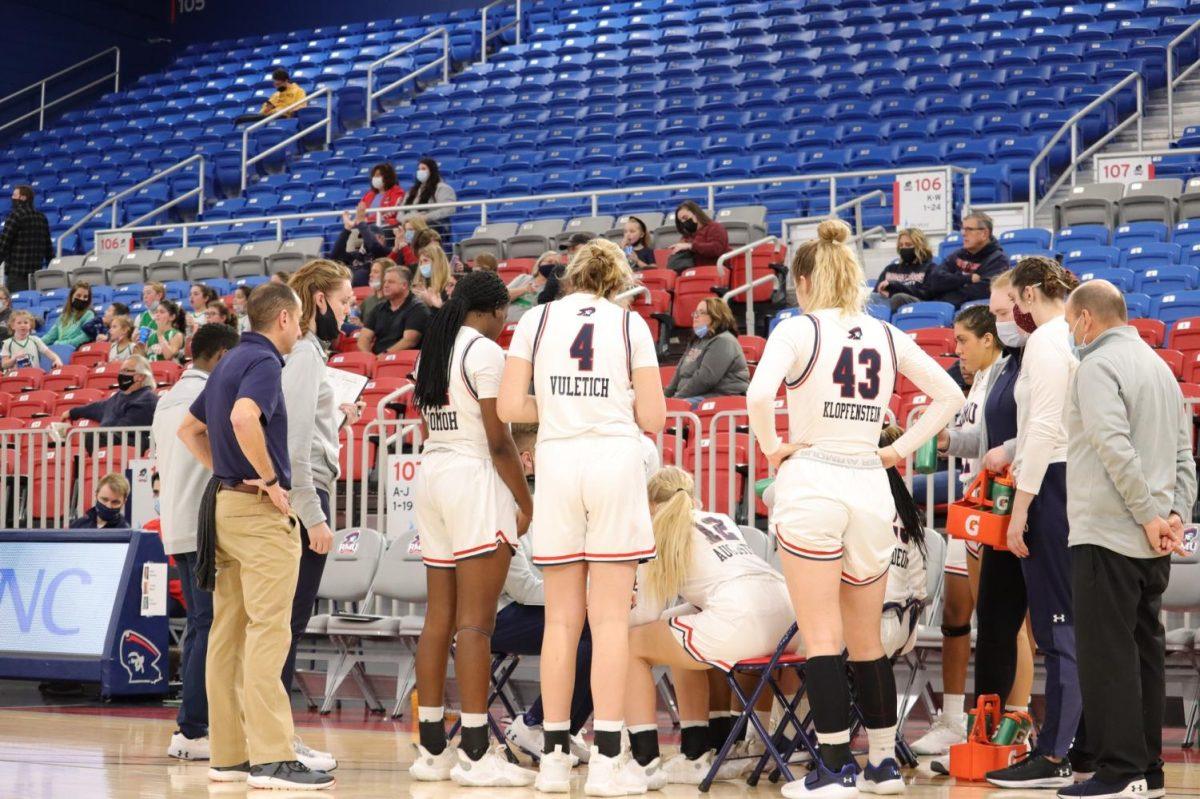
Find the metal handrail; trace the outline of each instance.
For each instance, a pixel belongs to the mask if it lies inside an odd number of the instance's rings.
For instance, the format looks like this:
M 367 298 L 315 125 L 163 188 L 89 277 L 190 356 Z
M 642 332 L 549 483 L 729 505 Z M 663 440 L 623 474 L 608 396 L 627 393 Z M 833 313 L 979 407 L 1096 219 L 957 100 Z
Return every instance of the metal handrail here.
M 488 43 L 494 38 L 515 27 L 516 31 L 516 46 L 522 43 L 521 29 L 522 13 L 521 0 L 515 0 L 516 16 L 515 21 L 494 31 L 489 36 L 487 28 L 488 13 L 490 9 L 508 2 L 513 2 L 513 0 L 495 0 L 481 9 L 481 33 L 480 46 L 481 50 L 479 63 L 487 64 Z
M 649 288 L 643 285 L 639 285 L 617 294 L 613 299 L 613 302 L 618 303 L 631 299 L 639 295 L 644 293 L 647 297 L 651 296 Z
M 1197 21 L 1184 30 L 1169 43 L 1166 48 L 1166 84 L 1168 115 L 1167 128 L 1168 140 L 1174 140 L 1174 86 L 1181 82 L 1200 66 L 1200 59 L 1195 62 L 1177 76 L 1174 75 L 1174 66 L 1175 62 L 1174 53 L 1176 47 L 1200 30 L 1200 21 Z
M 754 282 L 752 256 L 753 251 L 763 244 L 773 243 L 778 244 L 779 237 L 772 235 L 768 235 L 755 241 L 748 243 L 721 255 L 716 262 L 716 267 L 723 267 L 726 262 L 739 255 L 745 255 L 745 276 L 746 282 L 743 286 L 753 286 Z M 752 335 L 754 330 L 754 304 L 753 295 L 746 301 L 746 333 Z
M 741 295 L 751 291 L 757 287 L 776 280 L 775 275 L 765 275 L 751 282 L 731 290 L 722 295 L 722 300 L 726 302 Z
M 35 88 L 40 88 L 40 98 L 39 107 L 23 115 L 0 126 L 0 132 L 35 115 L 39 118 L 38 131 L 44 130 L 46 110 L 98 85 L 113 79 L 113 92 L 120 91 L 120 48 L 114 46 L 82 60 L 10 94 L 0 99 L 0 105 L 27 93 Z M 115 54 L 113 71 L 63 96 L 48 103 L 46 101 L 46 87 L 49 82 L 69 73 L 76 69 L 110 54 Z
M 851 236 L 850 241 L 865 241 L 872 238 L 885 238 L 888 232 L 884 226 L 876 225 Z
M 378 216 L 398 212 L 409 213 L 448 208 L 487 207 L 506 203 L 527 202 L 562 199 L 595 198 L 633 193 L 666 192 L 721 186 L 761 185 L 767 183 L 810 183 L 828 181 L 832 184 L 839 179 L 885 175 L 899 175 L 936 170 L 945 170 L 952 174 L 961 174 L 968 178 L 973 169 L 952 165 L 942 165 L 879 170 L 866 170 L 820 173 L 789 176 L 766 176 L 753 178 L 672 184 L 653 186 L 640 185 L 621 188 L 591 190 L 511 197 L 492 197 L 461 201 L 370 208 L 369 214 Z M 128 231 L 133 232 L 174 229 L 186 229 L 216 224 L 238 222 L 255 223 L 340 217 L 347 209 L 332 211 L 266 215 L 254 217 L 241 217 L 231 220 L 207 220 L 136 227 L 115 228 L 104 232 Z
M 1030 164 L 1028 173 L 1029 183 L 1029 207 L 1027 223 L 1032 228 L 1039 209 L 1068 178 L 1074 183 L 1078 164 L 1096 152 L 1133 122 L 1137 123 L 1137 141 L 1139 150 L 1143 145 L 1143 126 L 1145 82 L 1141 74 L 1135 72 L 1126 76 L 1069 118 L 1051 138 Z M 1121 122 L 1081 154 L 1078 150 L 1078 122 L 1132 83 L 1136 85 L 1136 109 L 1133 115 Z M 1038 166 L 1049 157 L 1050 152 L 1062 137 L 1070 132 L 1071 140 L 1071 164 L 1047 190 L 1042 200 L 1038 201 L 1036 175 Z
M 333 107 L 334 103 L 333 94 L 329 88 L 325 87 L 283 108 L 279 109 L 262 119 L 244 128 L 242 134 L 241 161 L 241 191 L 245 191 L 247 187 L 248 167 L 324 126 L 326 148 L 332 141 Z M 325 119 L 297 132 L 291 136 L 252 157 L 248 157 L 249 134 L 293 110 L 297 109 L 322 96 L 326 98 Z
M 200 163 L 197 172 L 198 188 L 191 190 L 181 197 L 155 209 L 135 222 L 139 222 L 147 216 L 152 216 L 197 193 L 199 197 L 198 205 L 199 211 L 203 211 L 204 196 L 203 192 L 205 169 L 205 159 L 203 154 L 198 153 L 155 173 L 137 184 L 108 198 L 85 215 L 77 222 L 58 237 L 56 241 L 56 255 L 62 257 L 64 239 L 77 231 L 88 221 L 100 213 L 105 207 L 112 206 L 112 228 L 96 232 L 96 236 L 123 230 L 117 226 L 117 203 L 126 197 L 170 174 L 180 171 L 195 162 Z M 141 231 L 145 228 L 131 224 L 126 227 L 129 232 Z M 149 229 L 157 229 L 163 226 L 153 226 Z
M 442 66 L 444 83 L 449 81 L 449 75 L 451 55 L 448 30 L 444 27 L 439 27 L 419 38 L 403 45 L 369 64 L 367 68 L 365 126 L 370 128 L 373 117 L 373 106 L 375 99 L 391 91 L 400 85 L 413 79 L 433 67 Z M 416 69 L 385 87 L 374 92 L 374 69 L 384 64 L 435 37 L 442 37 L 444 51 L 441 57 L 423 66 Z

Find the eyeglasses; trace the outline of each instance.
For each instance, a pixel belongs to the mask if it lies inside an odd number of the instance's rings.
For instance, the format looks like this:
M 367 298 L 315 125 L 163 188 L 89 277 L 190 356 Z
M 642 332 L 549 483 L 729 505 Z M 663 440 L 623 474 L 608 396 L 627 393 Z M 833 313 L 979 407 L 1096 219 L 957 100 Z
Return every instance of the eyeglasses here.
M 697 310 L 693 311 L 691 315 L 693 319 L 702 316 L 709 316 L 708 312 L 705 310 Z
M 987 228 L 982 226 L 977 227 L 973 226 L 964 226 L 960 229 L 964 232 L 970 231 L 975 232 L 987 231 Z

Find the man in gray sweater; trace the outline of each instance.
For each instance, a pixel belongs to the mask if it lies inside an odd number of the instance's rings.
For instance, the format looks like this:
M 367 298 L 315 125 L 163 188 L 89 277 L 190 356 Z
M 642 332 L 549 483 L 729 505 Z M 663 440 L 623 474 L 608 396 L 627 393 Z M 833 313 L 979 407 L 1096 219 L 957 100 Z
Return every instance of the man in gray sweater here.
M 1171 552 L 1180 552 L 1184 524 L 1190 523 L 1197 490 L 1196 471 L 1191 448 L 1191 418 L 1172 372 L 1127 323 L 1127 311 L 1122 293 L 1108 281 L 1093 281 L 1079 287 L 1070 297 L 1065 316 L 1081 360 L 1069 393 L 1067 410 L 1068 446 L 1067 475 L 1077 651 L 1088 747 L 1097 760 L 1094 778 L 1059 791 L 1059 797 L 1134 795 L 1164 796 L 1161 747 L 1165 683 L 1165 637 L 1159 617 L 1162 595 L 1169 581 Z

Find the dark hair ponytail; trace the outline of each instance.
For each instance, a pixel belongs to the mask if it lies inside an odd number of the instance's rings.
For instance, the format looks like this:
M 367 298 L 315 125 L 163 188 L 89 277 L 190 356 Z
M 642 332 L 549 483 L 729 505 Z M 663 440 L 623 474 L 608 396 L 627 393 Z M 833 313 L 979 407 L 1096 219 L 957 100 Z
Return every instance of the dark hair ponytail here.
M 888 479 L 896 510 L 901 525 L 900 540 L 906 545 L 914 542 L 924 558 L 926 554 L 926 547 L 924 525 L 913 497 L 896 467 L 887 470 Z M 880 447 L 888 447 L 897 440 L 902 433 L 899 427 L 892 425 L 882 429 L 880 441 Z
M 458 280 L 453 293 L 429 323 L 423 338 L 414 394 L 417 406 L 423 410 L 444 406 L 448 401 L 451 362 L 455 340 L 469 313 L 474 312 L 490 313 L 508 306 L 509 300 L 507 288 L 496 272 L 476 271 L 467 274 Z

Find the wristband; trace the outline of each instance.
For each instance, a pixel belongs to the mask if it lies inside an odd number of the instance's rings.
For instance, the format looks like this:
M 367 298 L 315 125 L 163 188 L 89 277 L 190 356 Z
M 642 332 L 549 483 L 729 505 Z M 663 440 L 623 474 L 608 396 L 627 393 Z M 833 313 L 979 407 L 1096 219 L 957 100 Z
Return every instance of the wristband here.
M 264 481 L 263 488 L 269 488 L 275 486 L 279 481 L 278 474 L 272 478 L 272 479 L 268 481 Z

